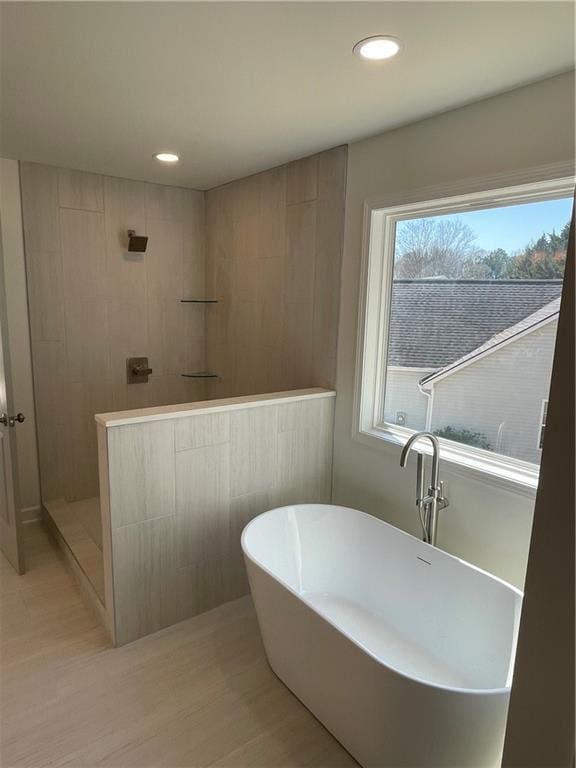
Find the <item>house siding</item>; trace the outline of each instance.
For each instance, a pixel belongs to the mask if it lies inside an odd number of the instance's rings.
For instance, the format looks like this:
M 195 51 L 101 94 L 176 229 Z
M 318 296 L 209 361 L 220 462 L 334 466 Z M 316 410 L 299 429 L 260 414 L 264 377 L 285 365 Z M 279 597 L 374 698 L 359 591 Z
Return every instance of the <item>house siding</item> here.
M 385 405 L 385 421 L 390 424 L 398 424 L 397 417 L 398 411 L 406 414 L 405 426 L 410 429 L 421 430 L 425 429 L 428 403 L 428 397 L 419 390 L 418 383 L 428 373 L 423 370 L 412 370 L 408 369 L 402 370 L 388 369 L 387 374 Z M 432 372 L 431 368 L 428 372 Z
M 493 450 L 501 454 L 539 464 L 541 453 L 538 447 L 542 401 L 548 397 L 557 323 L 554 321 L 436 382 L 434 386 L 434 402 L 431 427 L 435 430 L 448 426 L 481 432 L 488 440 Z

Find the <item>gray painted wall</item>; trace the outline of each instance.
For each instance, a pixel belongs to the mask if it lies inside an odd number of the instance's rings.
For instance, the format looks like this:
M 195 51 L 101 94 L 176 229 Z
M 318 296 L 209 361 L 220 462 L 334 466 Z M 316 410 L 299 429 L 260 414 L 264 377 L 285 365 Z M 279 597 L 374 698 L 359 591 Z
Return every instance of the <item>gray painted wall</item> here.
M 352 425 L 360 268 L 363 231 L 363 206 L 366 199 L 417 190 L 434 185 L 460 183 L 494 174 L 517 173 L 548 164 L 574 162 L 574 76 L 570 72 L 350 145 L 348 162 L 346 213 L 338 353 L 336 425 L 333 502 L 361 508 L 417 535 L 419 526 L 414 506 L 415 464 L 404 470 L 399 467 L 399 448 L 388 444 L 377 450 L 353 439 Z M 441 514 L 438 543 L 443 548 L 520 586 L 524 580 L 534 505 L 534 495 L 518 493 L 443 468 L 451 506 Z

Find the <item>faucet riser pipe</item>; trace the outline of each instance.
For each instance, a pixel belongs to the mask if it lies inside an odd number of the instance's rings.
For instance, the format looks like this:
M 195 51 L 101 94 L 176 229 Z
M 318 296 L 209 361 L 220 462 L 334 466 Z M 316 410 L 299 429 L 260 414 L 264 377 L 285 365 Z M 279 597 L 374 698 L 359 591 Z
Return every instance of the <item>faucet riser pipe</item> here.
M 424 466 L 422 453 L 417 452 L 417 507 L 424 534 L 423 540 L 436 547 L 438 520 L 438 511 L 448 506 L 448 499 L 444 496 L 443 485 L 439 480 L 439 455 L 440 449 L 437 437 L 429 432 L 419 432 L 413 434 L 406 442 L 402 450 L 400 460 L 400 466 L 405 468 L 410 449 L 414 443 L 423 438 L 427 438 L 432 443 L 432 462 L 430 484 L 427 495 L 423 496 L 424 480 Z

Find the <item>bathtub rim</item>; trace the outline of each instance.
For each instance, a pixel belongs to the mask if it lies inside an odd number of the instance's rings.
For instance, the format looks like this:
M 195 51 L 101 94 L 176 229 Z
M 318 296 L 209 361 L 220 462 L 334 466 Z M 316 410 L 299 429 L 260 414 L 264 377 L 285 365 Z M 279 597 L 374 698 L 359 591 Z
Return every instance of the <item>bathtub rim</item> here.
M 300 594 L 276 575 L 268 568 L 252 556 L 247 547 L 246 540 L 249 529 L 262 518 L 278 511 L 297 508 L 320 507 L 350 511 L 371 519 L 384 526 L 413 539 L 435 550 L 440 549 L 421 541 L 411 534 L 375 516 L 357 509 L 340 505 L 321 503 L 305 503 L 285 505 L 268 510 L 252 519 L 244 528 L 241 535 L 241 545 L 244 556 L 250 560 L 253 565 L 260 569 L 284 588 L 363 652 L 370 656 L 376 662 L 402 677 L 414 683 L 457 694 L 468 694 L 477 696 L 496 695 L 509 695 L 512 685 L 512 678 L 509 685 L 495 688 L 466 688 L 435 683 L 410 674 L 387 663 L 380 658 L 376 654 L 327 616 L 320 611 L 306 599 L 306 595 Z M 520 598 L 520 612 L 522 608 L 523 592 L 504 580 L 444 550 L 440 550 L 442 554 L 461 564 L 476 571 L 508 588 Z M 516 643 L 514 643 L 513 652 L 515 657 L 516 651 Z M 513 663 L 511 671 L 511 677 L 514 671 Z

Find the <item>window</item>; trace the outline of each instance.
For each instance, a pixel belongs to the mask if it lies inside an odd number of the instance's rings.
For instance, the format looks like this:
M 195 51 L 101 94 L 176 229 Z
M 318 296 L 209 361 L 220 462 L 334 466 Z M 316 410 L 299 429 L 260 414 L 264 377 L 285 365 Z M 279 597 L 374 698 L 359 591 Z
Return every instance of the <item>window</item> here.
M 538 444 L 538 449 L 542 450 L 543 447 L 544 433 L 547 417 L 548 399 L 542 400 L 542 404 L 540 420 Z
M 445 459 L 533 486 L 537 482 L 555 340 L 572 205 L 573 181 L 560 180 L 390 207 L 371 207 L 364 322 L 357 399 L 358 433 L 401 443 L 414 431 L 428 430 L 440 437 Z

